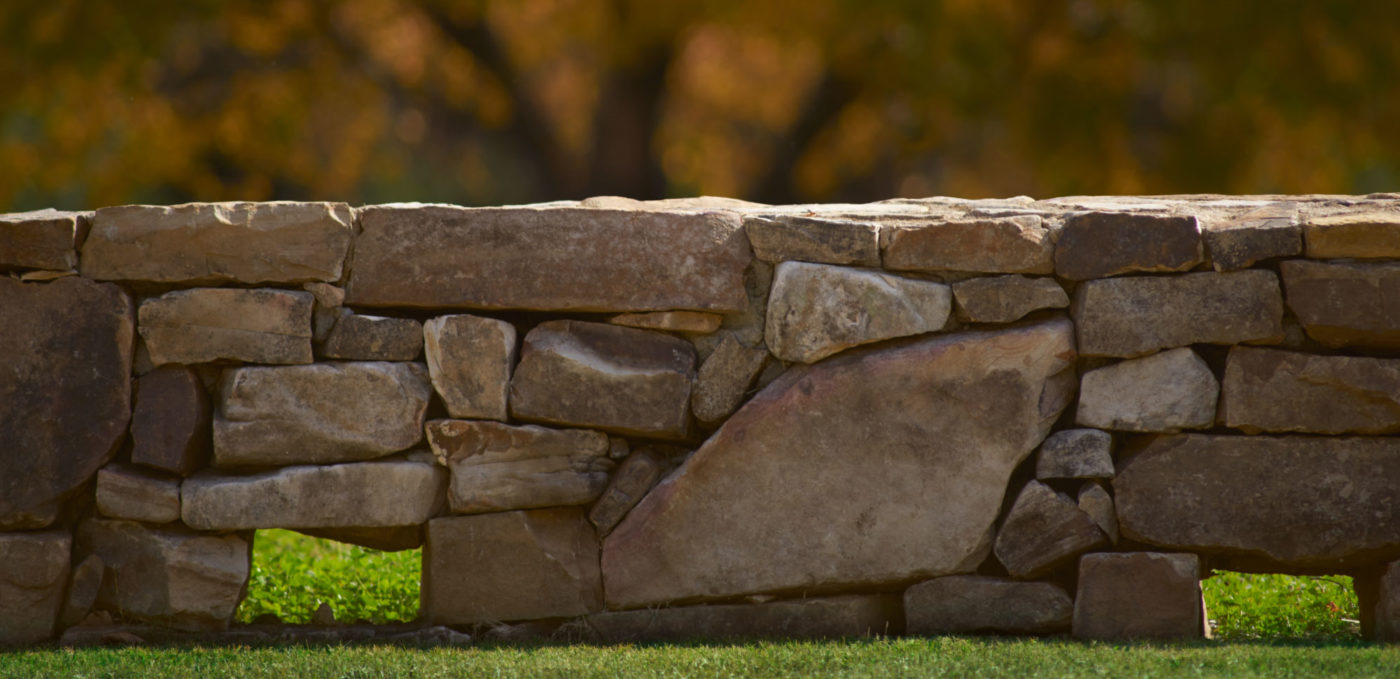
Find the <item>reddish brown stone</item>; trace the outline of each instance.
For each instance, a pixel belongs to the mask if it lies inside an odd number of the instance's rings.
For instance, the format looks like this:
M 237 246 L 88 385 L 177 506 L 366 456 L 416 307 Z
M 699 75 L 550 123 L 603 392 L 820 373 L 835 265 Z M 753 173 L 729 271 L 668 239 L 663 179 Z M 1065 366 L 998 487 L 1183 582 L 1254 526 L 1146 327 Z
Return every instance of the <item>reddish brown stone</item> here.
M 458 420 L 434 420 L 427 423 L 425 431 L 438 463 L 451 472 L 449 502 L 453 513 L 479 513 L 542 507 L 583 505 L 593 501 L 604 491 L 614 462 L 608 457 L 609 443 L 607 436 L 597 431 L 551 429 L 534 425 L 510 426 L 494 422 Z
M 1344 258 L 1367 259 L 1392 259 L 1400 257 L 1400 212 L 1390 211 L 1372 211 L 1367 212 L 1321 216 L 1309 219 L 1304 226 L 1304 235 L 1308 257 L 1318 259 Z
M 884 267 L 891 270 L 922 271 L 965 271 L 991 273 L 1049 274 L 1054 271 L 1052 234 L 1039 216 L 1014 216 L 1003 218 L 988 218 L 965 220 L 946 220 L 920 224 L 900 224 L 884 228 L 881 233 Z
M 1055 247 L 1055 272 L 1057 276 L 1071 280 L 1086 280 L 1136 272 L 1176 272 L 1189 270 L 1202 261 L 1202 246 L 1198 221 L 1194 216 L 1170 216 L 1125 212 L 1087 212 L 1068 217 Z
M 1180 639 L 1199 638 L 1205 635 L 1203 606 L 1199 578 L 1199 558 L 1193 554 L 1171 554 L 1147 552 L 1087 554 L 1080 559 L 1078 588 L 1073 619 L 1073 635 L 1078 638 L 1117 641 L 1133 639 Z
M 791 260 L 844 265 L 879 267 L 881 263 L 879 240 L 879 226 L 873 222 L 826 219 L 785 215 L 776 217 L 751 217 L 744 222 L 745 230 L 757 258 L 768 262 L 778 262 Z
M 23 268 L 68 271 L 77 269 L 78 261 L 76 248 L 82 214 L 46 209 L 31 212 L 0 214 L 0 270 L 11 268 Z
M 314 296 L 306 292 L 271 289 L 196 288 L 171 292 L 142 302 L 138 311 L 139 330 L 155 366 L 169 363 L 188 364 L 226 360 L 270 364 L 307 364 L 312 362 L 312 315 Z
M 132 463 L 167 471 L 184 476 L 207 464 L 210 451 L 211 407 L 207 394 L 194 371 L 182 365 L 166 365 L 142 376 L 136 382 L 136 395 L 131 427 L 133 445 L 131 455 Z
M 1288 260 L 1280 264 L 1289 307 L 1295 313 L 1309 337 L 1328 347 L 1347 347 L 1400 348 L 1400 263 L 1320 262 L 1301 260 Z

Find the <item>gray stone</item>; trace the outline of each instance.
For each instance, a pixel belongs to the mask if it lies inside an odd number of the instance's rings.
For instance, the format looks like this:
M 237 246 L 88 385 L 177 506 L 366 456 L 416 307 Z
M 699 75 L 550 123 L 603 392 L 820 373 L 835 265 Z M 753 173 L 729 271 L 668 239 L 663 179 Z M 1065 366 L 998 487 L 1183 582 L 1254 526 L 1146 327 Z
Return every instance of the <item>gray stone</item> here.
M 426 359 L 434 388 L 452 417 L 501 420 L 507 419 L 510 378 L 517 355 L 517 333 L 514 325 L 502 320 L 469 315 L 450 315 L 433 318 L 424 324 L 423 333 Z
M 167 365 L 155 369 L 136 380 L 136 394 L 131 423 L 132 463 L 167 471 L 184 476 L 205 465 L 209 458 L 211 442 L 211 406 L 204 388 L 194 371 L 182 365 Z
M 1112 544 L 1117 544 L 1120 537 L 1116 510 L 1111 495 L 1097 482 L 1087 482 L 1080 488 L 1077 498 L 1077 504 L 1080 510 L 1087 514 L 1104 533 Z
M 746 306 L 742 275 L 752 256 L 737 213 L 717 211 L 672 212 L 555 207 L 463 208 L 445 206 L 383 205 L 357 210 L 362 230 L 356 241 L 355 263 L 347 285 L 347 300 L 350 305 L 606 312 L 679 310 L 740 311 Z
M 1059 479 L 1111 478 L 1114 474 L 1114 465 L 1112 457 L 1112 437 L 1109 433 L 1096 429 L 1070 429 L 1052 433 L 1041 445 L 1038 451 L 1035 476 L 1038 480 Z
M 752 217 L 745 220 L 744 227 L 756 258 L 766 261 L 778 262 L 791 260 L 854 266 L 880 267 L 881 262 L 878 224 L 871 222 L 841 220 L 784 215 L 772 218 Z
M 957 302 L 959 318 L 967 322 L 982 323 L 1008 323 L 1018 320 L 1031 312 L 1044 309 L 1056 309 L 1069 307 L 1069 298 L 1062 287 L 1051 277 L 1002 276 L 970 278 L 952 284 L 952 292 Z
M 605 540 L 602 559 L 610 608 L 635 608 L 668 602 L 849 585 L 870 586 L 973 571 L 989 552 L 993 528 L 1011 472 L 1036 446 L 1072 396 L 1074 354 L 1069 321 L 1058 320 L 1015 329 L 939 336 L 892 347 L 858 351 L 813 366 L 791 370 L 743 406 L 708 441 L 641 501 Z
M 898 598 L 890 595 L 848 595 L 820 598 L 808 598 L 751 604 L 707 605 L 604 612 L 588 616 L 585 621 L 594 641 L 613 644 L 647 641 L 678 641 L 682 640 L 844 638 L 883 636 L 900 633 L 902 627 Z
M 88 555 L 72 569 L 63 607 L 58 619 L 58 628 L 67 628 L 77 624 L 87 617 L 95 603 L 102 584 L 104 565 L 100 557 L 96 555 Z
M 424 341 L 423 325 L 419 321 L 406 318 L 381 317 L 342 312 L 320 347 L 322 356 L 333 359 L 355 360 L 410 361 L 417 359 L 422 350 Z
M 183 482 L 181 517 L 186 525 L 199 530 L 233 530 L 279 528 L 392 527 L 419 525 L 436 515 L 444 504 L 446 472 L 425 460 L 386 460 L 321 466 L 293 466 L 244 476 L 202 471 Z
M 603 592 L 598 565 L 598 547 L 594 531 L 579 509 L 567 508 L 497 513 L 435 519 L 429 522 L 423 556 L 422 615 L 430 623 L 452 625 L 477 624 L 587 615 L 602 610 Z
M 111 458 L 126 432 L 130 414 L 130 380 L 132 361 L 133 314 L 130 300 L 118 286 L 69 277 L 42 284 L 24 283 L 0 276 L 0 317 L 6 325 L 0 338 L 0 450 L 0 531 L 44 528 L 57 519 L 60 504 Z
M 947 634 L 963 634 L 993 632 L 1011 634 L 1054 634 L 1069 631 L 1073 612 L 1073 601 L 1063 589 L 1048 582 L 1021 582 L 986 576 L 954 575 L 935 579 L 911 586 L 904 594 L 906 633 L 922 635 Z
M 1393 480 L 1400 477 L 1400 439 L 1305 437 L 1187 435 L 1159 436 L 1138 453 L 1121 462 L 1113 486 L 1122 537 L 1146 544 L 1213 555 L 1216 567 L 1263 572 L 1343 572 L 1375 562 L 1400 558 L 1400 488 Z
M 719 329 L 723 321 L 723 316 L 714 313 L 690 311 L 665 311 L 663 312 L 647 312 L 619 314 L 610 318 L 608 323 L 636 328 L 695 334 L 709 334 Z
M 131 619 L 161 624 L 183 630 L 200 631 L 226 629 L 247 586 L 250 570 L 250 550 L 248 542 L 236 535 L 202 535 L 183 529 L 154 528 L 135 522 L 111 519 L 88 519 L 78 526 L 76 551 L 81 555 L 96 554 L 103 562 L 105 570 L 96 605 Z
M 691 399 L 691 408 L 697 420 L 704 426 L 715 427 L 737 409 L 768 362 L 769 354 L 765 349 L 745 346 L 730 336 L 721 343 L 700 366 Z
M 1019 493 L 997 534 L 994 546 L 994 554 L 1014 578 L 1027 579 L 1042 576 L 1086 551 L 1103 545 L 1105 538 L 1091 517 L 1080 510 L 1075 502 L 1038 481 L 1030 481 Z
M 1372 614 L 1373 627 L 1371 637 L 1374 641 L 1385 642 L 1400 642 L 1400 560 L 1385 565 L 1377 587 L 1377 594 Z
M 541 507 L 582 505 L 591 502 L 604 492 L 613 463 L 609 457 L 609 442 L 607 436 L 599 432 L 584 430 L 557 430 L 533 425 L 511 426 L 493 422 L 454 420 L 433 420 L 426 425 L 427 439 L 439 464 L 451 471 L 449 502 L 453 513 L 469 514 Z
M 1078 335 L 1078 349 L 1083 355 L 1128 357 L 1145 355 L 1161 349 L 1200 343 L 1225 344 L 1281 341 L 1284 335 L 1282 326 L 1283 304 L 1276 275 L 1272 271 L 1249 270 L 1223 273 L 1207 272 L 1171 276 L 1125 277 L 1087 281 L 1079 285 L 1075 292 L 1072 310 Z
M 1078 587 L 1073 618 L 1073 635 L 1078 638 L 1117 641 L 1137 639 L 1159 640 L 1200 638 L 1205 635 L 1204 615 L 1199 577 L 1199 558 L 1193 554 L 1172 554 L 1145 552 L 1087 554 L 1080 559 Z
M 1365 347 L 1389 349 L 1400 348 L 1400 263 L 1342 262 L 1317 262 L 1301 260 L 1288 260 L 1280 263 L 1289 306 L 1302 324 L 1308 336 L 1327 347 Z
M 1309 218 L 1303 226 L 1307 257 L 1317 259 L 1347 258 L 1362 259 L 1389 259 L 1400 258 L 1400 212 L 1391 210 L 1329 215 Z
M 243 202 L 235 203 L 200 203 L 170 206 L 137 205 L 101 208 L 91 216 L 91 231 L 82 245 L 81 272 L 85 277 L 103 280 L 129 280 L 187 284 L 228 283 L 256 284 L 338 280 L 355 231 L 351 210 L 343 203 Z
M 144 473 L 126 465 L 112 464 L 98 471 L 95 494 L 98 513 L 108 517 L 156 523 L 167 523 L 180 519 L 180 482 Z
M 225 370 L 220 381 L 218 402 L 213 427 L 214 464 L 222 467 L 342 462 L 370 459 L 410 448 L 421 440 L 424 419 L 431 391 L 426 370 L 420 364 L 392 362 L 347 362 L 285 367 L 247 367 Z
M 587 516 L 594 525 L 600 536 L 607 536 L 626 515 L 658 481 L 667 468 L 666 464 L 648 449 L 641 449 L 628 456 L 617 468 L 603 493 L 594 504 Z
M 1169 216 L 1128 212 L 1089 212 L 1068 216 L 1055 246 L 1055 274 L 1061 278 L 1080 281 L 1136 272 L 1177 272 L 1189 270 L 1204 259 L 1198 220 L 1193 216 Z
M 1400 360 L 1347 356 L 1324 356 L 1259 348 L 1233 347 L 1227 359 L 1220 406 L 1220 423 L 1248 433 L 1281 432 L 1386 434 L 1400 432 Z
M 695 352 L 687 341 L 662 333 L 589 322 L 564 320 L 544 322 L 527 333 L 521 358 L 511 380 L 510 411 L 514 418 L 553 424 L 594 428 L 621 434 L 663 439 L 683 439 L 689 430 L 689 398 L 694 374 Z
M 25 533 L 0 533 L 0 646 L 32 644 L 48 640 L 54 633 L 57 619 L 64 601 L 64 591 L 68 581 L 70 565 L 71 537 L 65 532 L 29 532 Z
M 171 363 L 189 364 L 226 360 L 270 364 L 304 364 L 313 362 L 311 317 L 314 298 L 310 293 L 269 289 L 197 288 L 171 292 L 142 302 L 138 312 L 139 330 L 155 366 Z
M 784 262 L 778 265 L 767 311 L 766 336 L 767 345 L 774 356 L 789 362 L 812 363 L 851 347 L 883 340 L 938 331 L 945 327 L 951 308 L 951 292 L 946 284 L 897 276 L 880 272 L 800 262 Z
M 1049 274 L 1054 272 L 1054 235 L 1039 216 L 1026 215 L 1010 217 L 961 220 L 942 220 L 912 225 L 902 223 L 885 227 L 881 233 L 884 267 L 891 270 L 920 271 L 961 271 L 991 273 Z
M 1298 222 L 1296 204 L 1282 203 L 1258 208 L 1224 221 L 1208 221 L 1203 223 L 1202 236 L 1212 266 L 1217 271 L 1227 271 L 1247 268 L 1262 260 L 1299 255 L 1302 251 L 1302 227 Z
M 1082 376 L 1076 422 L 1081 425 L 1113 430 L 1144 432 L 1172 432 L 1193 428 L 1208 428 L 1214 424 L 1220 386 L 1207 364 L 1190 348 L 1182 347 L 1088 371 Z
M 45 209 L 27 212 L 0 214 L 0 270 L 16 268 L 70 271 L 78 267 L 78 259 L 76 247 L 84 214 Z

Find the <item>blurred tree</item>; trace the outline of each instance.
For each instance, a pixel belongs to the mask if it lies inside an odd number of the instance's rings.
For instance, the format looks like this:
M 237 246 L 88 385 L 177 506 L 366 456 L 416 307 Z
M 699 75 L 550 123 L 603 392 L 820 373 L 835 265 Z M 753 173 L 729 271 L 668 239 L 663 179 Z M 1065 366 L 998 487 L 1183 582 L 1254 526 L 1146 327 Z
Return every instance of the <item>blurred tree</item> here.
M 641 198 L 709 193 L 766 201 L 871 200 L 895 196 L 1182 192 L 1361 192 L 1396 189 L 1400 181 L 1399 3 L 1231 2 L 1124 0 L 807 0 L 659 2 L 655 0 L 278 0 L 269 2 L 9 0 L 0 21 L 0 209 L 228 199 L 340 199 L 357 203 L 409 199 L 488 204 L 615 194 Z

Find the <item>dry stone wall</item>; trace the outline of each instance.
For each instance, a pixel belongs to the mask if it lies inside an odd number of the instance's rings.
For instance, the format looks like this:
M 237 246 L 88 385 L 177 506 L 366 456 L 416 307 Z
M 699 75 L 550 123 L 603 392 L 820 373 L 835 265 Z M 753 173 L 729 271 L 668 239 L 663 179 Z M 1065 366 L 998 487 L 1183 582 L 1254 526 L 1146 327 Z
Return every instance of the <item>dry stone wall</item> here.
M 338 203 L 223 203 L 0 215 L 0 614 L 0 644 L 31 644 L 69 637 L 100 620 L 195 632 L 227 631 L 247 587 L 255 531 L 279 527 L 382 549 L 423 548 L 421 623 L 468 631 L 505 624 L 604 641 L 714 637 L 973 633 L 1068 634 L 1093 639 L 1200 637 L 1209 633 L 1199 582 L 1215 569 L 1355 576 L 1365 634 L 1394 641 L 1400 629 L 1400 237 L 1400 194 L 1363 196 L 1212 196 L 898 200 L 872 204 L 772 206 L 709 198 L 643 202 L 614 198 L 493 209 L 407 204 L 354 208 Z

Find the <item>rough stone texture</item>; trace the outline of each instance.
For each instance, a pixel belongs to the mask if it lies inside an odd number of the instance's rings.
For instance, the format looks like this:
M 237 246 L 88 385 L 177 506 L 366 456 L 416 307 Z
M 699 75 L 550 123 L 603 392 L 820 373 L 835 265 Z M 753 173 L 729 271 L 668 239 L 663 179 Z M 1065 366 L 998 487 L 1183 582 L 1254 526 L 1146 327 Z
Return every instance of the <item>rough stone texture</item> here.
M 320 348 L 322 356 L 333 359 L 356 360 L 411 361 L 418 358 L 424 343 L 423 324 L 414 319 L 371 316 L 345 312 L 340 315 Z
M 220 381 L 218 402 L 213 427 L 214 464 L 221 467 L 342 462 L 369 459 L 408 449 L 421 440 L 423 423 L 431 391 L 426 370 L 420 364 L 391 362 L 346 362 L 284 367 L 246 367 L 225 370 Z
M 1122 536 L 1142 543 L 1234 558 L 1242 570 L 1267 569 L 1262 572 L 1305 571 L 1312 568 L 1333 572 L 1400 557 L 1400 487 L 1393 481 L 1400 477 L 1400 438 L 1353 438 L 1179 435 L 1159 437 L 1121 464 L 1113 485 Z
M 1223 344 L 1279 341 L 1285 336 L 1282 326 L 1283 303 L 1276 275 L 1271 271 L 1249 270 L 1223 273 L 1206 272 L 1171 276 L 1125 277 L 1083 282 L 1076 290 L 1072 307 L 1078 338 L 1079 351 L 1084 355 L 1132 357 L 1151 353 L 1161 349 L 1200 343 Z
M 1386 434 L 1400 432 L 1400 359 L 1383 359 L 1347 356 L 1325 356 L 1258 348 L 1232 347 L 1228 356 L 1221 394 L 1220 420 L 1223 425 L 1236 428 L 1246 433 L 1281 432 Z
M 1171 432 L 1193 428 L 1208 428 L 1214 424 L 1220 386 L 1207 364 L 1190 348 L 1182 347 L 1088 371 L 1082 376 L 1076 422 L 1081 425 L 1113 430 L 1144 432 Z
M 1289 306 L 1303 325 L 1308 336 L 1328 347 L 1349 347 L 1400 348 L 1400 263 L 1332 262 L 1317 262 L 1301 260 L 1290 260 L 1280 263 Z
M 1104 640 L 1201 638 L 1205 634 L 1199 573 L 1199 558 L 1193 554 L 1170 554 L 1147 552 L 1087 554 L 1080 559 L 1079 580 L 1073 619 L 1073 635 L 1078 638 Z
M 589 322 L 565 320 L 544 322 L 527 333 L 521 358 L 510 383 L 510 412 L 514 418 L 570 426 L 596 428 L 621 434 L 664 439 L 684 439 L 689 427 L 689 398 L 694 375 L 695 351 L 687 341 L 662 333 Z
M 180 485 L 178 481 L 153 476 L 124 465 L 112 464 L 98 471 L 96 485 L 96 507 L 100 515 L 114 518 L 127 519 L 152 523 L 167 523 L 180 519 Z
M 1384 642 L 1400 642 L 1400 560 L 1386 565 L 1380 578 L 1372 618 L 1373 623 L 1372 640 Z
M 423 556 L 422 615 L 432 623 L 452 625 L 490 623 L 584 615 L 602 610 L 603 593 L 598 564 L 598 548 L 594 531 L 579 509 L 568 508 L 509 512 L 434 519 L 429 522 Z
M 66 532 L 32 532 L 28 533 L 0 533 L 0 646 L 30 644 L 43 641 L 51 637 L 62 606 L 70 568 L 71 538 Z
M 506 321 L 470 315 L 450 315 L 433 318 L 423 325 L 425 354 L 433 385 L 451 417 L 502 420 L 507 420 L 510 376 L 517 357 L 515 327 Z
M 594 641 L 613 644 L 646 641 L 674 641 L 696 639 L 847 638 L 881 636 L 900 633 L 902 626 L 898 597 L 888 595 L 848 595 L 823 598 L 798 599 L 752 604 L 707 605 L 622 611 L 608 611 L 587 616 L 586 623 Z
M 137 379 L 131 426 L 132 449 L 130 458 L 133 463 L 167 471 L 184 476 L 205 465 L 210 453 L 211 421 L 212 411 L 206 391 L 194 371 L 184 366 L 168 365 L 155 369 Z
M 29 212 L 0 214 L 0 270 L 12 268 L 26 268 L 62 271 L 69 271 L 77 268 L 78 262 L 76 247 L 80 232 L 79 228 L 83 215 L 79 213 L 46 209 Z
M 105 570 L 96 606 L 133 619 L 165 625 L 184 630 L 219 630 L 227 627 L 247 586 L 250 570 L 250 546 L 244 539 L 235 535 L 200 535 L 184 529 L 155 528 L 131 521 L 110 519 L 88 519 L 78 526 L 76 551 L 81 555 L 96 554 L 103 562 Z
M 358 545 L 382 551 L 398 551 L 421 548 L 424 541 L 423 525 L 406 526 L 301 528 L 295 530 L 303 534 L 318 538 Z
M 668 466 L 648 449 L 642 449 L 631 454 L 619 465 L 603 493 L 589 511 L 588 518 L 595 526 L 600 536 L 607 536 L 627 514 L 657 482 Z
M 134 280 L 173 283 L 286 283 L 338 280 L 355 231 L 350 208 L 342 203 L 265 202 L 261 203 L 204 203 L 169 206 L 123 206 L 98 209 L 91 218 L 91 230 L 82 247 L 81 275 L 101 280 Z
M 945 327 L 951 307 L 951 291 L 945 284 L 877 272 L 801 262 L 782 262 L 777 268 L 767 310 L 766 337 L 767 345 L 774 356 L 789 362 L 812 363 L 852 347 L 882 340 L 937 331 Z
M 997 534 L 994 546 L 995 555 L 1013 577 L 1023 579 L 1038 577 L 1084 552 L 1102 545 L 1105 538 L 1091 517 L 1080 510 L 1075 502 L 1038 481 L 1030 481 L 1018 495 Z
M 1120 538 L 1117 515 L 1113 500 L 1107 491 L 1098 482 L 1087 482 L 1078 491 L 1077 502 L 1079 509 L 1089 516 L 1104 533 L 1112 544 L 1117 544 Z
M 1204 259 L 1198 220 L 1193 216 L 1170 216 L 1123 212 L 1089 212 L 1069 216 L 1055 246 L 1055 272 L 1058 277 L 1079 281 L 1137 272 L 1176 272 L 1189 270 Z
M 784 215 L 773 218 L 753 217 L 745 220 L 744 227 L 755 256 L 763 261 L 778 262 L 792 260 L 842 265 L 880 267 L 881 261 L 878 224 L 870 222 L 841 220 Z
M 922 635 L 992 632 L 1012 634 L 1050 634 L 1066 632 L 1070 629 L 1074 603 L 1063 589 L 1048 582 L 1020 582 L 992 577 L 968 575 L 943 577 L 913 585 L 904 594 L 906 633 Z
M 697 420 L 704 426 L 712 427 L 723 421 L 737 409 L 769 359 L 769 353 L 765 349 L 745 346 L 731 336 L 724 339 L 721 343 L 700 366 L 691 398 L 691 409 Z
M 608 321 L 615 325 L 646 329 L 697 334 L 708 334 L 717 331 L 723 322 L 723 316 L 714 313 L 690 311 L 665 311 L 621 314 L 611 317 Z
M 48 527 L 57 517 L 60 502 L 107 463 L 126 431 L 130 413 L 130 379 L 132 360 L 133 316 L 131 301 L 117 286 L 72 277 L 41 284 L 20 282 L 0 276 L 0 315 L 5 327 L 0 334 L 0 456 L 0 531 Z
M 88 615 L 96 601 L 102 582 L 104 564 L 99 556 L 89 555 L 73 567 L 63 607 L 58 618 L 58 628 L 66 628 L 78 624 Z
M 936 221 L 914 225 L 886 226 L 881 233 L 884 267 L 893 270 L 932 271 L 943 270 L 994 273 L 1050 274 L 1054 272 L 1054 247 L 1053 234 L 1039 216 L 1023 215 L 1010 217 Z
M 443 505 L 446 472 L 427 461 L 389 460 L 318 466 L 294 466 L 248 475 L 232 475 L 205 471 L 184 480 L 181 517 L 186 525 L 199 530 L 234 530 L 268 528 L 391 527 L 419 525 L 434 516 Z
M 854 352 L 811 367 L 790 370 L 745 405 L 676 471 L 645 497 L 604 542 L 603 563 L 610 608 L 632 608 L 672 601 L 891 582 L 973 571 L 985 558 L 1010 471 L 1036 447 L 1073 394 L 1071 324 L 1057 320 L 1021 328 L 934 337 L 893 347 Z
M 1038 451 L 1035 476 L 1038 480 L 1057 479 L 1077 479 L 1112 478 L 1114 474 L 1114 465 L 1112 457 L 1112 437 L 1109 433 L 1096 429 L 1069 429 L 1053 433 L 1042 443 Z
M 451 471 L 449 503 L 453 513 L 478 513 L 543 507 L 587 504 L 597 498 L 607 485 L 613 462 L 608 458 L 609 444 L 607 436 L 599 432 L 584 430 L 557 430 L 533 425 L 511 426 L 493 422 L 453 420 L 433 420 L 426 425 L 427 439 L 439 464 Z
M 1356 213 L 1321 216 L 1308 219 L 1304 226 L 1306 253 L 1309 258 L 1322 259 L 1344 258 L 1365 259 L 1400 258 L 1400 212 L 1363 212 Z
M 1202 237 L 1213 268 L 1217 271 L 1227 271 L 1247 268 L 1260 261 L 1273 258 L 1299 255 L 1302 251 L 1302 227 L 1298 222 L 1298 210 L 1294 203 L 1279 203 L 1254 209 L 1244 214 L 1223 221 L 1207 221 L 1202 224 Z
M 270 364 L 304 364 L 313 362 L 311 318 L 314 296 L 305 292 L 265 289 L 197 288 L 172 292 L 142 302 L 139 309 L 139 330 L 155 366 L 171 363 L 187 364 L 226 360 Z
M 746 306 L 742 275 L 752 256 L 737 213 L 716 211 L 674 212 L 538 207 L 468 209 L 445 206 L 385 205 L 358 210 L 362 232 L 356 240 L 355 261 L 347 286 L 347 302 L 352 305 L 611 312 L 676 310 L 741 311 Z
M 747 301 L 745 310 L 738 313 L 725 314 L 719 331 L 706 335 L 691 335 L 687 337 L 696 348 L 698 358 L 703 361 L 728 336 L 748 346 L 764 346 L 767 305 L 773 277 L 773 264 L 754 259 L 745 271 L 744 284 Z
M 1062 287 L 1051 277 L 1001 276 L 972 278 L 953 283 L 952 292 L 957 302 L 959 318 L 967 322 L 982 323 L 1006 323 L 1016 321 L 1033 311 L 1069 307 L 1069 298 Z

